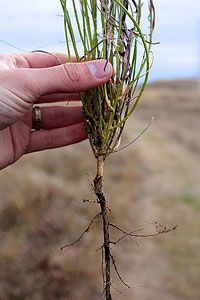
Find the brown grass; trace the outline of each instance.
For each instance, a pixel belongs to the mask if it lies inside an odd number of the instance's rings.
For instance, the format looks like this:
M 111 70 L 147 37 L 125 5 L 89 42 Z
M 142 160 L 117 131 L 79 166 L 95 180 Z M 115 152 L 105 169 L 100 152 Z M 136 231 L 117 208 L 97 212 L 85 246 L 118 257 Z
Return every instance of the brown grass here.
M 153 115 L 156 119 L 149 131 L 136 145 L 110 157 L 105 165 L 105 188 L 113 214 L 113 220 L 129 230 L 142 227 L 150 233 L 154 228 L 153 222 L 157 221 L 171 225 L 179 223 L 179 227 L 176 232 L 158 238 L 138 240 L 139 246 L 128 239 L 121 243 L 117 249 L 113 248 L 115 254 L 118 259 L 120 271 L 124 278 L 131 286 L 140 286 L 127 292 L 116 277 L 115 286 L 126 294 L 129 299 L 158 300 L 181 300 L 186 299 L 195 300 L 199 299 L 200 258 L 199 249 L 200 220 L 199 157 L 200 144 L 199 139 L 199 84 L 194 81 L 172 81 L 164 83 L 155 83 L 149 86 L 142 103 L 129 123 L 123 143 L 127 142 L 140 132 Z M 95 204 L 81 203 L 81 199 L 94 199 L 91 183 L 95 175 L 95 163 L 87 142 L 63 149 L 28 155 L 11 167 L 0 172 L 0 235 L 1 239 L 0 258 L 0 298 L 7 300 L 29 300 L 57 299 L 68 300 L 101 299 L 101 253 L 95 250 L 103 244 L 99 224 L 78 244 L 62 253 L 59 247 L 71 242 L 81 234 L 85 227 L 98 210 Z M 116 293 L 117 300 L 124 297 Z

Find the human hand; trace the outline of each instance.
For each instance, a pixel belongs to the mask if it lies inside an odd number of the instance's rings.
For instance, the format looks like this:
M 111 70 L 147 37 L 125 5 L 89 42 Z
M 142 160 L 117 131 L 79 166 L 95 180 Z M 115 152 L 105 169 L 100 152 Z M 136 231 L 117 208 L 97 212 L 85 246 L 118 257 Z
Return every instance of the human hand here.
M 37 151 L 65 146 L 79 142 L 87 138 L 86 134 L 81 110 L 81 106 L 72 106 L 68 107 L 58 106 L 41 107 L 42 119 L 42 130 L 33 131 L 33 105 L 43 103 L 80 100 L 79 93 L 96 87 L 108 81 L 112 74 L 112 66 L 109 64 L 104 72 L 105 60 L 100 60 L 80 63 L 76 63 L 74 57 L 72 63 L 67 63 L 67 57 L 65 54 L 57 53 L 50 55 L 43 53 L 30 53 L 26 54 L 4 54 L 0 55 L 0 170 L 17 161 L 24 154 Z

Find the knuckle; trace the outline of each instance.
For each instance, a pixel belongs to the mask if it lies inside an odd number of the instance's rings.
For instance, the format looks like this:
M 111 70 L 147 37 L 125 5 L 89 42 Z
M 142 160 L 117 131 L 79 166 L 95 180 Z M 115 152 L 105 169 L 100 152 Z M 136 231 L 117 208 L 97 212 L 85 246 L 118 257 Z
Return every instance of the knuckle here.
M 67 75 L 68 80 L 75 83 L 80 81 L 81 77 L 79 67 L 78 69 L 77 64 L 69 63 L 68 64 L 64 64 L 63 67 L 65 74 L 66 75 Z

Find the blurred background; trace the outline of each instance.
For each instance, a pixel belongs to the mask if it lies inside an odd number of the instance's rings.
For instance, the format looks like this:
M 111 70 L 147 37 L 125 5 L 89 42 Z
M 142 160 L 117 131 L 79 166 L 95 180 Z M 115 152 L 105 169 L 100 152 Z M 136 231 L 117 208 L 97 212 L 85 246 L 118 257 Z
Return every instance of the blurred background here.
M 157 15 L 157 21 L 154 39 L 159 45 L 154 46 L 155 63 L 150 76 L 150 82 L 134 117 L 128 124 L 123 140 L 124 145 L 140 133 L 153 115 L 156 119 L 147 134 L 132 147 L 110 157 L 106 163 L 105 180 L 105 188 L 113 214 L 114 222 L 128 230 L 143 228 L 145 232 L 154 232 L 156 222 L 169 226 L 179 225 L 176 231 L 163 236 L 136 240 L 126 240 L 113 249 L 122 276 L 133 289 L 127 291 L 116 277 L 113 285 L 124 294 L 114 291 L 114 299 L 123 299 L 125 294 L 128 299 L 159 300 L 200 300 L 200 166 L 200 141 L 199 137 L 200 89 L 199 77 L 200 73 L 200 13 L 199 0 L 161 0 L 155 0 Z M 65 300 L 102 299 L 101 254 L 97 249 L 101 246 L 101 229 L 99 223 L 79 245 L 61 252 L 60 247 L 72 241 L 80 235 L 98 209 L 95 205 L 82 203 L 82 199 L 94 199 L 91 183 L 95 174 L 95 163 L 87 141 L 67 148 L 28 155 L 12 166 L 0 172 L 0 300 L 7 300 L 51 300 L 60 299 Z M 0 53 L 28 51 L 39 49 L 65 52 L 62 12 L 58 0 L 14 0 L 7 2 L 0 0 Z

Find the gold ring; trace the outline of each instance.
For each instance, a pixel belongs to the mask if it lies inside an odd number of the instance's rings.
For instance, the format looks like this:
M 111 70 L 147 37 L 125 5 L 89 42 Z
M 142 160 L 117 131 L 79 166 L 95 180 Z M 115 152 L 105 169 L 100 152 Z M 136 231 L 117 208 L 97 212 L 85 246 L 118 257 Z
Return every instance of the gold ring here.
M 35 106 L 33 109 L 33 126 L 32 124 L 33 129 L 37 130 L 41 130 L 42 126 L 42 117 L 41 108 L 39 106 Z

